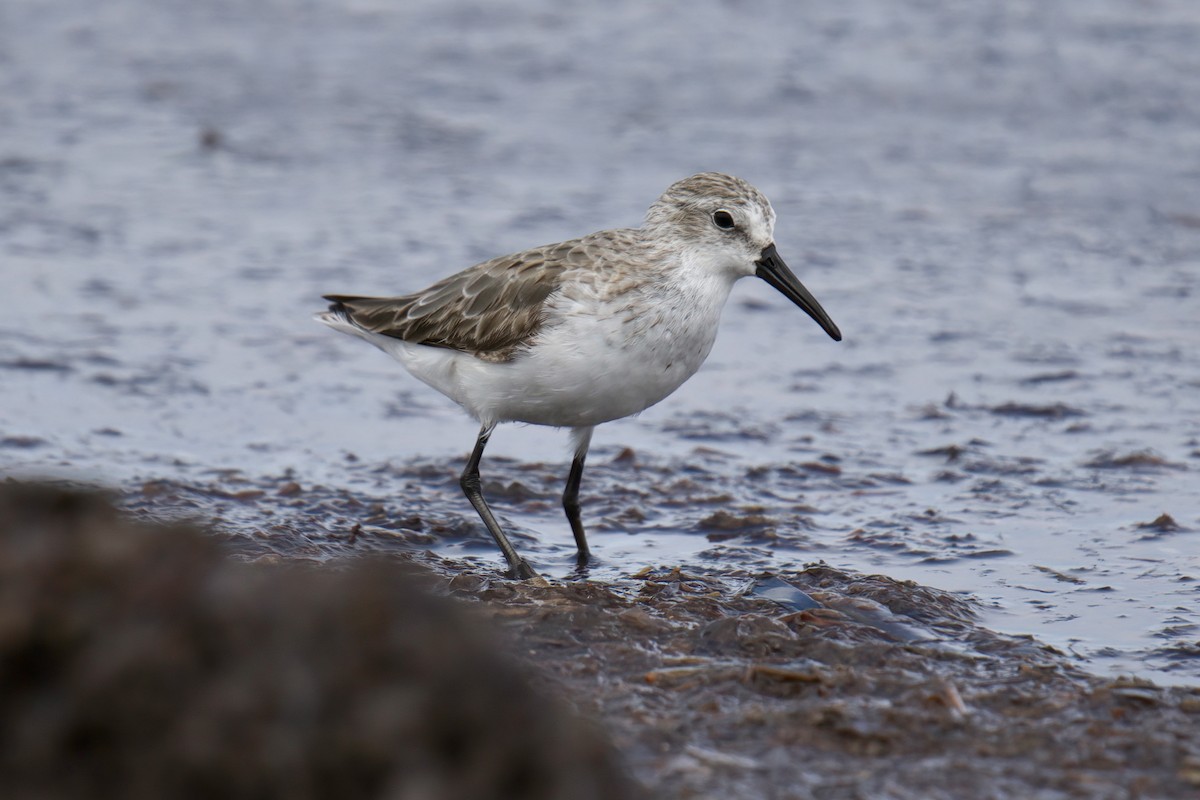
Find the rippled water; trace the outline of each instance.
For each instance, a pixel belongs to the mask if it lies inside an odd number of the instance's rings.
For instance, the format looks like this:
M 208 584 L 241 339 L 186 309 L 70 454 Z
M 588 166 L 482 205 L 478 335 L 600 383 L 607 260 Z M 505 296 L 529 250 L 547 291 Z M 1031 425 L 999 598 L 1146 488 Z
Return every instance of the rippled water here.
M 816 560 L 975 594 L 991 627 L 1033 634 L 1109 670 L 1194 682 L 1200 674 L 1200 172 L 1199 13 L 1190 2 L 1012 3 L 985 10 L 876 2 L 799 9 L 792 4 L 701 3 L 684 15 L 628 2 L 568 10 L 553 4 L 45 3 L 21 0 L 0 7 L 0 286 L 8 303 L 0 325 L 0 469 L 9 474 L 54 474 L 114 483 L 151 508 L 181 501 L 283 551 L 321 553 L 376 501 L 388 514 L 433 519 L 406 544 L 497 562 L 454 480 L 475 433 L 472 422 L 372 349 L 310 322 L 321 292 L 397 293 L 488 257 L 605 227 L 633 224 L 668 183 L 703 168 L 734 172 L 762 187 L 777 208 L 779 249 L 845 332 L 839 345 L 759 281 L 738 286 L 706 369 L 660 407 L 599 429 L 582 496 L 600 564 L 592 575 L 614 581 L 650 563 L 783 565 Z M 533 428 L 502 428 L 483 466 L 495 504 L 539 567 L 560 576 L 571 570 L 570 536 L 556 503 L 567 465 L 565 434 Z M 171 481 L 155 506 L 143 483 Z

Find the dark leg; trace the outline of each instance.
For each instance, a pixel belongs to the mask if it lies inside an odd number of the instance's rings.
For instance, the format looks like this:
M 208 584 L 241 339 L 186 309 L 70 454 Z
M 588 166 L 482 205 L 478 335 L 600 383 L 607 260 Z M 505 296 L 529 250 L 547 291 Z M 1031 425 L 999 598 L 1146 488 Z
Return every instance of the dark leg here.
M 592 427 L 575 429 L 572 433 L 576 446 L 575 453 L 563 496 L 563 506 L 577 544 L 577 561 L 581 567 L 588 562 L 590 554 L 580 516 L 579 492 L 587 451 L 590 444 Z
M 538 577 L 536 572 L 520 557 L 498 523 L 482 495 L 479 467 L 480 461 L 495 425 L 481 428 L 475 447 L 461 476 L 460 483 L 465 494 L 476 510 L 507 560 L 512 574 L 519 579 L 526 579 Z

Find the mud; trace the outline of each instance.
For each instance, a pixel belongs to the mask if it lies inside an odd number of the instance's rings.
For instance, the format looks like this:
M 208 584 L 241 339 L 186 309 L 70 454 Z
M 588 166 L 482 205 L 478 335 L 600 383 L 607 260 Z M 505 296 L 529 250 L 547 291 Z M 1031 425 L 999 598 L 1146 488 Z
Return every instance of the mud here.
M 515 629 L 522 649 L 540 668 L 559 678 L 567 694 L 604 720 L 656 797 L 986 798 L 1051 796 L 1084 798 L 1191 797 L 1200 788 L 1199 693 L 1194 689 L 1166 689 L 1134 679 L 1102 680 L 1079 673 L 1063 656 L 1027 638 L 1000 637 L 975 625 L 971 608 L 956 597 L 878 576 L 851 575 L 831 568 L 812 567 L 797 572 L 762 573 L 746 578 L 668 570 L 649 572 L 635 594 L 584 584 L 535 589 L 460 576 L 451 583 L 500 606 L 493 614 Z M 782 582 L 803 590 L 821 606 L 803 610 L 756 596 L 755 585 Z
M 553 580 L 593 580 L 609 586 L 629 588 L 629 576 L 647 568 L 684 568 L 740 574 L 801 568 L 815 561 L 841 566 L 858 553 L 878 553 L 889 559 L 943 570 L 1013 558 L 1003 536 L 962 532 L 961 520 L 930 508 L 851 530 L 830 544 L 819 521 L 825 511 L 796 499 L 835 493 L 851 483 L 854 497 L 886 498 L 910 484 L 901 476 L 879 474 L 849 478 L 834 464 L 820 461 L 741 468 L 731 455 L 703 448 L 681 461 L 656 458 L 625 448 L 615 454 L 602 450 L 590 460 L 583 502 L 594 559 L 583 571 L 576 565 L 573 539 L 561 512 L 559 465 L 494 458 L 484 473 L 484 490 L 519 549 L 538 570 Z M 122 493 L 123 506 L 147 518 L 198 517 L 247 555 L 328 560 L 372 552 L 425 554 L 451 558 L 464 567 L 501 575 L 504 561 L 460 495 L 457 461 L 425 460 L 404 465 L 367 463 L 350 458 L 340 466 L 338 483 L 307 482 L 291 471 L 274 476 L 248 476 L 236 470 L 213 471 L 201 482 L 150 480 Z M 1194 644 L 1193 606 L 1181 604 L 1139 658 L 1165 676 L 1190 676 L 1200 651 Z M 1064 570 L 1034 562 L 1040 609 L 1061 622 L 1063 606 L 1117 593 L 1095 570 Z M 1167 514 L 1131 527 L 1139 542 L 1169 544 L 1191 533 Z M 944 459 L 967 472 L 982 469 L 966 448 L 923 454 Z M 977 592 L 959 591 L 986 621 L 995 618 Z M 1178 593 L 1183 598 L 1195 591 L 1194 582 L 1184 575 Z
M 459 560 L 408 550 L 387 561 L 341 558 L 324 566 L 303 566 L 303 557 L 395 548 L 394 534 L 437 525 L 418 518 L 280 555 L 269 550 L 296 537 L 226 537 L 225 549 L 247 565 L 216 556 L 213 538 L 178 524 L 164 531 L 122 520 L 95 497 L 11 484 L 0 495 L 0 571 L 4 580 L 0 642 L 1 773 L 16 798 L 50 791 L 100 797 L 117 785 L 129 796 L 204 796 L 209 786 L 228 796 L 357 796 L 630 798 L 640 795 L 624 775 L 630 769 L 650 796 L 667 798 L 748 797 L 805 798 L 1194 797 L 1200 784 L 1200 690 L 1088 676 L 1060 653 L 1027 637 L 1000 636 L 977 624 L 976 604 L 959 596 L 880 576 L 853 574 L 825 566 L 781 570 L 645 568 L 621 581 L 513 582 Z M 264 487 L 223 494 L 221 502 L 247 503 L 306 494 L 283 483 L 271 496 Z M 611 745 L 578 719 L 577 712 L 602 721 Z M 158 498 L 177 490 L 158 484 L 146 492 Z M 427 593 L 455 596 L 458 608 Z

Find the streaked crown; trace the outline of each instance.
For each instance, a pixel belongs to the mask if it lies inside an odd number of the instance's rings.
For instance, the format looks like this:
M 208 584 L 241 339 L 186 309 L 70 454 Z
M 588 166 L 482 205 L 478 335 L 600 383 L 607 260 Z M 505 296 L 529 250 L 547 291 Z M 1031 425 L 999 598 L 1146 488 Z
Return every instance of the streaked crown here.
M 649 209 L 646 216 L 647 225 L 675 224 L 686 227 L 699 226 L 716 210 L 725 209 L 734 212 L 740 210 L 748 217 L 757 217 L 765 222 L 768 228 L 774 228 L 775 214 L 767 198 L 755 187 L 741 178 L 717 172 L 704 172 L 681 180 L 670 186 Z

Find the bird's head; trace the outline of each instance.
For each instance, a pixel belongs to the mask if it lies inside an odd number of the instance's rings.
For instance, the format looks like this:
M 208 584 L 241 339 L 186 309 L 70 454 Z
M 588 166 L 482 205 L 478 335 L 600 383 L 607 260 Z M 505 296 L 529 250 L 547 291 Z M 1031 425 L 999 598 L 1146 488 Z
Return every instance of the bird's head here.
M 756 188 L 740 178 L 720 173 L 706 171 L 677 182 L 668 188 L 648 210 L 645 225 L 659 235 L 675 240 L 682 249 L 691 251 L 695 261 L 732 274 L 736 278 L 752 275 L 762 278 L 811 316 L 835 340 L 841 341 L 841 333 L 820 304 L 792 272 L 777 253 L 774 241 L 775 212 L 766 197 Z

